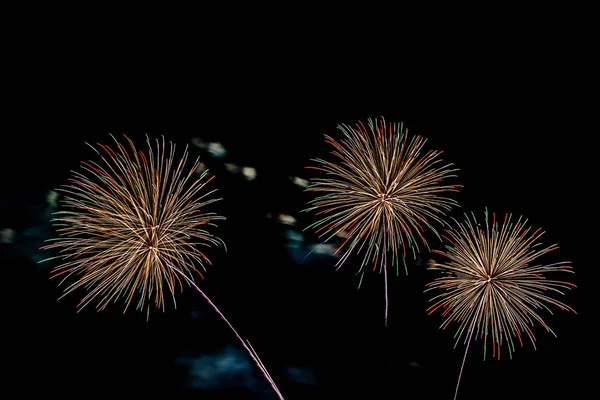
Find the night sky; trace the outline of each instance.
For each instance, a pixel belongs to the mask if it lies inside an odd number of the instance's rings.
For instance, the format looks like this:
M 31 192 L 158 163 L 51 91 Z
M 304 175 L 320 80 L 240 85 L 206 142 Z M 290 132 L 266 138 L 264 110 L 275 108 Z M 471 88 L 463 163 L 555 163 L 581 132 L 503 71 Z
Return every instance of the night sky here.
M 55 233 L 49 223 L 48 192 L 66 182 L 70 171 L 96 154 L 84 143 L 108 143 L 125 132 L 145 151 L 145 133 L 153 139 L 162 135 L 200 157 L 216 178 L 210 184 L 223 199 L 213 209 L 228 218 L 216 230 L 228 246 L 209 250 L 213 265 L 198 283 L 243 336 L 252 342 L 286 399 L 404 398 L 451 399 L 465 348 L 453 349 L 453 330 L 439 331 L 440 315 L 426 316 L 427 298 L 422 289 L 436 274 L 426 271 L 427 249 L 423 249 L 418 261 L 408 261 L 408 274 L 390 279 L 389 327 L 384 326 L 383 276 L 368 273 L 359 291 L 356 259 L 335 272 L 335 258 L 324 255 L 303 258 L 317 239 L 301 232 L 314 218 L 301 212 L 310 197 L 290 177 L 309 179 L 317 175 L 304 167 L 314 158 L 327 155 L 323 135 L 341 136 L 335 126 L 383 116 L 387 121 L 404 122 L 410 133 L 426 136 L 428 149 L 444 150 L 443 159 L 460 168 L 456 182 L 465 186 L 454 198 L 462 205 L 449 215 L 459 218 L 471 210 L 481 217 L 485 207 L 501 215 L 507 212 L 528 217 L 532 226 L 545 228 L 544 244 L 559 243 L 560 250 L 543 258 L 548 262 L 571 260 L 577 274 L 567 276 L 579 287 L 561 299 L 579 311 L 577 315 L 556 310 L 556 315 L 542 314 L 559 339 L 536 325 L 537 351 L 528 343 L 509 358 L 482 360 L 482 341 L 471 343 L 458 399 L 520 398 L 579 399 L 589 382 L 586 376 L 598 363 L 590 358 L 590 333 L 583 326 L 591 311 L 593 258 L 586 256 L 585 221 L 596 219 L 588 214 L 591 182 L 582 163 L 591 151 L 574 97 L 571 85 L 558 79 L 552 84 L 537 74 L 538 67 L 493 66 L 504 73 L 456 68 L 442 74 L 404 73 L 354 80 L 341 65 L 322 71 L 317 61 L 297 70 L 275 65 L 222 72 L 219 67 L 178 76 L 176 68 L 144 70 L 141 62 L 130 68 L 119 56 L 83 71 L 97 60 L 90 56 L 71 69 L 52 67 L 33 80 L 15 101 L 20 111 L 12 114 L 16 122 L 5 135 L 12 142 L 4 147 L 0 229 L 12 232 L 1 246 L 5 300 L 3 304 L 5 388 L 22 396 L 42 390 L 47 397 L 131 394 L 204 399 L 276 399 L 265 380 L 227 327 L 191 287 L 178 297 L 178 308 L 146 314 L 131 310 L 123 316 L 121 303 L 97 314 L 93 309 L 76 314 L 77 294 L 56 302 L 62 290 L 47 276 L 52 265 L 35 262 L 50 255 L 37 249 Z M 253 180 L 229 171 L 226 164 L 251 167 L 257 172 Z M 219 142 L 227 153 L 219 158 L 197 144 Z M 279 214 L 294 216 L 295 226 L 276 221 Z M 434 237 L 429 237 L 430 247 L 443 247 Z

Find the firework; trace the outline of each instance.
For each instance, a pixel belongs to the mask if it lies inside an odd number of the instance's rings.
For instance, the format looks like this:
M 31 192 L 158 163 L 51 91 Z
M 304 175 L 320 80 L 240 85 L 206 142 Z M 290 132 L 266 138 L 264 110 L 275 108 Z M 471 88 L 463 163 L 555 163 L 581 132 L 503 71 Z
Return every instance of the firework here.
M 501 345 L 506 345 L 511 358 L 517 341 L 523 347 L 523 336 L 528 337 L 535 349 L 535 337 L 531 328 L 536 320 L 549 332 L 554 333 L 544 321 L 538 312 L 543 309 L 551 312 L 548 303 L 564 310 L 575 311 L 567 305 L 549 296 L 554 293 L 563 294 L 563 290 L 575 287 L 573 283 L 547 279 L 544 275 L 550 272 L 573 272 L 568 262 L 563 262 L 546 265 L 538 262 L 538 258 L 557 249 L 557 245 L 542 247 L 539 240 L 543 233 L 541 229 L 533 231 L 521 216 L 515 221 L 508 213 L 501 224 L 492 213 L 491 222 L 486 209 L 484 227 L 478 222 L 473 214 L 462 223 L 456 221 L 456 228 L 448 229 L 444 237 L 448 243 L 445 251 L 432 251 L 448 260 L 444 262 L 430 261 L 428 269 L 440 271 L 443 275 L 427 285 L 426 291 L 438 290 L 442 291 L 430 300 L 435 303 L 428 308 L 428 315 L 440 309 L 444 318 L 441 328 L 445 329 L 453 321 L 458 324 L 455 347 L 461 340 L 467 344 L 456 388 L 455 399 L 471 337 L 482 339 L 484 343 L 484 357 L 487 350 L 487 343 L 491 341 L 492 357 L 500 359 Z
M 59 249 L 59 255 L 42 261 L 58 259 L 62 263 L 52 270 L 50 278 L 61 278 L 60 285 L 70 280 L 75 281 L 67 286 L 61 298 L 81 288 L 89 291 L 77 305 L 78 311 L 95 302 L 98 311 L 120 300 L 125 301 L 124 312 L 135 302 L 137 310 L 146 309 L 147 316 L 151 305 L 165 311 L 165 297 L 170 297 L 176 308 L 175 292 L 183 290 L 184 284 L 193 287 L 204 297 L 231 329 L 261 370 L 281 399 L 281 394 L 249 342 L 243 339 L 215 305 L 194 282 L 195 274 L 203 278 L 198 265 L 204 272 L 211 261 L 199 248 L 225 244 L 206 229 L 224 217 L 203 210 L 219 199 L 210 197 L 216 190 L 204 192 L 205 187 L 213 178 L 206 179 L 208 170 L 196 176 L 200 163 L 198 158 L 191 169 L 187 170 L 188 150 L 186 145 L 182 158 L 175 158 L 175 144 L 156 141 L 156 152 L 147 137 L 148 153 L 137 151 L 132 141 L 125 135 L 129 150 L 115 139 L 116 149 L 100 144 L 94 150 L 103 162 L 82 162 L 82 172 L 73 171 L 69 183 L 57 190 L 65 195 L 62 204 L 63 210 L 56 212 L 52 222 L 57 229 L 58 236 L 42 249 Z
M 423 154 L 426 141 L 422 136 L 410 136 L 401 123 L 387 123 L 382 119 L 368 120 L 368 128 L 360 121 L 353 127 L 343 124 L 338 126 L 345 137 L 339 142 L 326 135 L 326 142 L 336 149 L 331 153 L 337 158 L 333 161 L 314 160 L 318 166 L 307 167 L 326 173 L 326 177 L 312 180 L 306 191 L 323 193 L 309 203 L 311 207 L 304 211 L 315 211 L 322 218 L 305 229 L 314 229 L 325 242 L 336 236 L 347 236 L 336 252 L 344 251 L 335 267 L 340 268 L 352 253 L 364 253 L 359 272 L 363 273 L 366 265 L 372 263 L 374 270 L 384 273 L 385 299 L 385 321 L 387 325 L 388 305 L 387 280 L 388 267 L 395 268 L 397 275 L 401 259 L 406 270 L 407 249 L 411 250 L 415 258 L 418 251 L 418 241 L 428 247 L 424 234 L 426 227 L 440 237 L 431 222 L 441 222 L 441 217 L 457 203 L 443 194 L 449 192 L 456 192 L 460 185 L 444 184 L 445 179 L 455 176 L 456 169 L 451 168 L 452 164 L 442 164 L 440 157 L 442 152 L 430 150 Z

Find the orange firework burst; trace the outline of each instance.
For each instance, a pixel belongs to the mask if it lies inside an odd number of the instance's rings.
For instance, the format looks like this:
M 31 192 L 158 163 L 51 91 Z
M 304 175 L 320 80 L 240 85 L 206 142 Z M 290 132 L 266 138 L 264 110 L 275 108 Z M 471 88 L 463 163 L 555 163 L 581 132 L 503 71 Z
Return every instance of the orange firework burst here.
M 345 251 L 336 265 L 338 269 L 353 252 L 364 254 L 360 270 L 369 263 L 384 274 L 385 294 L 385 320 L 387 324 L 388 297 L 387 292 L 387 265 L 395 267 L 397 275 L 401 258 L 406 270 L 405 258 L 409 247 L 415 257 L 418 250 L 417 236 L 425 247 L 429 246 L 423 234 L 427 228 L 439 236 L 432 222 L 442 222 L 441 217 L 457 203 L 444 195 L 448 192 L 456 192 L 459 185 L 444 183 L 447 178 L 454 177 L 457 170 L 451 168 L 452 164 L 441 164 L 441 152 L 431 150 L 423 154 L 426 139 L 420 136 L 410 136 L 401 124 L 369 119 L 367 128 L 361 121 L 353 127 L 346 125 L 337 126 L 345 134 L 341 143 L 326 135 L 326 141 L 336 149 L 331 153 L 337 158 L 336 162 L 317 159 L 318 167 L 307 167 L 325 172 L 327 177 L 312 180 L 306 191 L 324 193 L 310 202 L 311 206 L 305 211 L 314 211 L 323 218 L 307 227 L 314 229 L 325 242 L 337 235 L 346 235 L 346 239 L 336 252 Z
M 202 276 L 196 265 L 203 269 L 211 262 L 198 246 L 224 245 L 221 239 L 205 230 L 223 217 L 203 211 L 204 207 L 221 199 L 209 198 L 215 190 L 202 194 L 204 188 L 213 178 L 206 179 L 208 170 L 194 177 L 200 164 L 199 158 L 191 169 L 184 170 L 188 158 L 187 145 L 181 158 L 175 159 L 175 145 L 170 142 L 168 151 L 163 137 L 162 144 L 156 139 L 156 153 L 147 137 L 148 154 L 136 150 L 131 140 L 124 136 L 130 147 L 129 151 L 115 139 L 116 149 L 98 143 L 99 150 L 91 146 L 103 161 L 102 165 L 93 161 L 82 162 L 83 172 L 74 172 L 69 184 L 57 189 L 66 196 L 62 202 L 63 208 L 52 221 L 60 235 L 43 249 L 59 249 L 60 255 L 42 261 L 60 259 L 63 263 L 52 270 L 51 278 L 62 277 L 61 284 L 72 278 L 76 281 L 66 288 L 63 297 L 79 288 L 84 288 L 89 291 L 78 305 L 79 311 L 92 302 L 98 301 L 97 309 L 102 310 L 110 303 L 124 298 L 126 311 L 137 294 L 137 310 L 146 306 L 147 314 L 151 305 L 146 301 L 152 299 L 156 308 L 165 308 L 165 293 L 169 293 L 175 306 L 175 289 L 182 291 L 184 282 L 203 296 L 234 333 L 269 382 L 279 398 L 283 397 L 251 344 L 242 338 L 217 307 L 194 282 L 194 272 Z
M 543 320 L 538 311 L 542 309 L 549 311 L 548 303 L 564 310 L 575 311 L 567 305 L 550 297 L 552 293 L 563 294 L 563 290 L 575 287 L 572 283 L 548 279 L 543 275 L 552 272 L 573 272 L 569 263 L 564 262 L 546 265 L 537 262 L 537 258 L 557 249 L 557 245 L 541 247 L 539 241 L 542 231 L 538 228 L 534 233 L 527 225 L 527 220 L 519 218 L 514 224 L 510 215 L 505 216 L 503 223 L 499 224 L 494 213 L 490 223 L 486 209 L 485 226 L 481 226 L 473 215 L 471 220 L 468 216 L 463 224 L 456 222 L 456 228 L 447 230 L 445 238 L 449 243 L 444 251 L 433 251 L 447 259 L 446 262 L 431 262 L 428 269 L 440 271 L 444 274 L 427 285 L 429 290 L 442 291 L 431 300 L 436 302 L 426 310 L 430 314 L 440 309 L 445 320 L 442 325 L 444 329 L 453 321 L 457 322 L 456 345 L 462 338 L 467 345 L 456 388 L 455 399 L 471 337 L 480 338 L 484 340 L 484 357 L 486 343 L 491 339 L 493 356 L 499 358 L 501 345 L 506 344 L 510 356 L 515 349 L 515 339 L 523 346 L 523 336 L 527 336 L 535 346 L 535 337 L 530 327 L 536 320 L 549 332 L 554 333 Z
M 201 274 L 196 265 L 204 269 L 211 262 L 197 247 L 222 244 L 221 240 L 207 231 L 205 227 L 225 218 L 203 211 L 204 207 L 218 200 L 209 197 L 215 190 L 199 195 L 212 178 L 206 180 L 207 171 L 195 177 L 200 160 L 188 171 L 183 171 L 188 157 L 187 146 L 180 161 L 175 160 L 175 145 L 171 143 L 167 153 L 164 139 L 156 142 L 156 154 L 148 139 L 149 151 L 148 155 L 136 150 L 131 140 L 125 136 L 131 150 L 129 151 L 115 139 L 117 150 L 98 143 L 101 152 L 93 148 L 101 157 L 103 166 L 93 161 L 82 162 L 83 172 L 73 172 L 69 184 L 57 189 L 66 196 L 61 203 L 64 209 L 55 213 L 56 217 L 52 220 L 59 234 L 45 249 L 60 249 L 60 255 L 56 257 L 64 262 L 51 273 L 52 278 L 62 277 L 61 285 L 70 277 L 75 277 L 76 281 L 66 288 L 64 296 L 83 286 L 90 291 L 77 306 L 81 309 L 95 300 L 99 302 L 97 309 L 103 309 L 112 301 L 125 298 L 125 311 L 138 293 L 137 308 L 142 309 L 147 300 L 153 299 L 155 307 L 165 309 L 165 295 L 168 291 L 176 306 L 174 294 L 177 287 L 182 291 L 184 280 L 188 285 L 193 279 L 193 272 Z

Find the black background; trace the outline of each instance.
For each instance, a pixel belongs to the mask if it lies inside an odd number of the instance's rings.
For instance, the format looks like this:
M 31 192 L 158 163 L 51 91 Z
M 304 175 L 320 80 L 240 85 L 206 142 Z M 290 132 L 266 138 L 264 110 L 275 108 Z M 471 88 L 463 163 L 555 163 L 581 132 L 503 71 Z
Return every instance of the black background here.
M 288 176 L 313 177 L 313 172 L 304 169 L 310 159 L 327 153 L 322 134 L 339 135 L 336 125 L 382 116 L 389 121 L 403 121 L 410 132 L 428 137 L 428 147 L 445 150 L 443 158 L 461 169 L 457 181 L 465 187 L 456 197 L 462 206 L 451 214 L 459 218 L 464 211 L 524 214 L 533 225 L 546 229 L 544 244 L 559 243 L 562 248 L 549 261 L 572 260 L 578 288 L 563 299 L 579 312 L 575 315 L 559 312 L 545 317 L 559 339 L 536 326 L 537 352 L 528 344 L 510 359 L 482 361 L 481 342 L 472 343 L 458 398 L 555 398 L 578 398 L 589 382 L 587 376 L 597 363 L 589 353 L 594 341 L 583 322 L 591 318 L 595 263 L 588 250 L 595 217 L 595 178 L 591 177 L 594 135 L 585 122 L 592 108 L 579 96 L 584 83 L 573 71 L 574 60 L 543 51 L 511 50 L 500 56 L 494 51 L 432 55 L 420 64 L 364 56 L 323 58 L 301 52 L 253 51 L 251 42 L 217 52 L 202 50 L 193 57 L 182 59 L 124 44 L 117 50 L 59 49 L 42 42 L 37 49 L 39 64 L 28 62 L 12 82 L 16 86 L 3 136 L 3 226 L 16 230 L 18 243 L 3 244 L 5 361 L 6 389 L 24 394 L 42 390 L 48 396 L 147 394 L 212 398 L 273 398 L 259 372 L 252 366 L 256 384 L 252 391 L 227 380 L 206 392 L 185 389 L 187 371 L 174 361 L 185 354 L 210 354 L 229 344 L 239 348 L 232 335 L 199 295 L 190 290 L 178 297 L 178 309 L 154 313 L 147 323 L 144 314 L 133 311 L 123 315 L 119 306 L 100 312 L 75 313 L 76 297 L 56 302 L 61 290 L 48 277 L 48 265 L 38 266 L 32 261 L 36 240 L 21 235 L 30 226 L 45 227 L 39 238 L 53 234 L 43 216 L 46 193 L 64 182 L 79 162 L 95 155 L 84 143 L 110 142 L 108 133 L 129 135 L 144 149 L 144 135 L 164 136 L 182 146 L 195 137 L 221 142 L 228 151 L 227 161 L 257 168 L 257 180 L 250 182 L 226 172 L 220 160 L 201 155 L 216 177 L 212 184 L 224 199 L 216 207 L 227 219 L 218 230 L 229 248 L 211 250 L 213 265 L 200 285 L 240 332 L 251 341 L 287 399 L 346 398 L 451 398 L 464 351 L 462 345 L 453 351 L 453 330 L 439 331 L 440 317 L 426 315 L 427 300 L 422 287 L 432 278 L 423 264 L 409 263 L 409 273 L 390 280 L 390 326 L 383 325 L 383 281 L 375 274 L 367 275 L 360 291 L 353 263 L 335 273 L 332 258 L 300 265 L 289 257 L 281 226 L 264 217 L 266 213 L 295 215 L 302 230 L 312 219 L 299 213 L 308 197 L 288 180 Z M 284 372 L 289 365 L 304 368 L 314 376 L 314 384 L 294 383 Z

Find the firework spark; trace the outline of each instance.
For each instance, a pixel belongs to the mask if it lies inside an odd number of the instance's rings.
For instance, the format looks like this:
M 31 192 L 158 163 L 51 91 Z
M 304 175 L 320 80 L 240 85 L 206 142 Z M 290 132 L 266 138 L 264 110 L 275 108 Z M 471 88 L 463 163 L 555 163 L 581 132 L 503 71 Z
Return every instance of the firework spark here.
M 281 394 L 249 342 L 243 339 L 215 305 L 194 282 L 194 273 L 204 278 L 197 266 L 205 271 L 211 261 L 198 247 L 224 245 L 221 239 L 209 232 L 206 228 L 225 218 L 212 213 L 204 212 L 205 207 L 219 200 L 211 197 L 215 190 L 204 193 L 204 188 L 213 178 L 205 179 L 209 172 L 205 170 L 200 176 L 194 176 L 200 164 L 199 158 L 190 170 L 185 169 L 188 158 L 187 145 L 181 158 L 175 158 L 175 145 L 171 142 L 168 151 L 164 140 L 156 140 L 156 153 L 147 137 L 148 153 L 137 151 L 132 141 L 125 135 L 129 150 L 114 138 L 116 149 L 100 144 L 97 149 L 90 145 L 103 162 L 82 162 L 82 172 L 73 171 L 68 184 L 58 189 L 65 197 L 62 202 L 63 210 L 57 212 L 51 223 L 57 228 L 58 236 L 42 249 L 59 249 L 59 255 L 42 261 L 58 259 L 63 263 L 53 269 L 50 278 L 61 278 L 60 285 L 72 279 L 61 298 L 81 288 L 89 291 L 78 304 L 78 312 L 93 302 L 99 311 L 123 298 L 125 313 L 133 302 L 138 310 L 146 309 L 147 316 L 152 302 L 156 308 L 165 310 L 165 298 L 168 294 L 176 308 L 175 290 L 183 291 L 184 283 L 194 288 L 204 297 L 231 329 L 263 373 L 281 400 Z
M 304 211 L 316 211 L 322 218 L 305 229 L 315 229 L 324 243 L 338 235 L 347 237 L 336 253 L 346 249 L 336 265 L 339 269 L 352 253 L 365 252 L 359 272 L 369 263 L 373 263 L 373 269 L 384 273 L 385 299 L 385 321 L 387 325 L 388 305 L 387 276 L 388 265 L 398 270 L 401 258 L 406 271 L 405 259 L 409 247 L 415 257 L 418 249 L 417 237 L 425 247 L 429 247 L 423 234 L 426 227 L 440 237 L 431 222 L 442 222 L 441 217 L 457 203 L 442 194 L 456 191 L 460 185 L 444 184 L 445 179 L 452 177 L 457 170 L 451 168 L 452 164 L 441 164 L 441 152 L 431 150 L 422 155 L 426 139 L 420 136 L 410 136 L 401 123 L 388 123 L 383 119 L 368 120 L 368 128 L 360 121 L 353 126 L 338 125 L 345 138 L 339 142 L 326 135 L 326 142 L 336 148 L 332 153 L 337 159 L 337 163 L 316 158 L 317 166 L 309 167 L 326 173 L 327 177 L 312 180 L 306 191 L 324 193 L 309 203 L 311 207 Z
M 533 232 L 521 216 L 514 223 L 512 215 L 506 214 L 501 225 L 492 213 L 491 223 L 486 209 L 485 216 L 485 226 L 481 226 L 473 215 L 462 223 L 456 221 L 456 228 L 448 229 L 444 237 L 449 243 L 444 251 L 432 251 L 446 258 L 446 262 L 441 263 L 430 261 L 428 269 L 440 271 L 444 274 L 427 285 L 426 291 L 439 290 L 443 291 L 430 300 L 435 303 L 428 308 L 428 315 L 440 309 L 444 318 L 441 328 L 445 329 L 453 321 L 458 323 L 455 346 L 462 340 L 467 343 L 455 393 L 456 397 L 471 337 L 483 339 L 485 357 L 487 341 L 491 341 L 492 356 L 499 359 L 501 347 L 505 343 L 511 358 L 515 348 L 516 339 L 523 347 L 523 336 L 527 336 L 535 347 L 535 336 L 531 328 L 536 320 L 548 331 L 556 336 L 537 312 L 543 309 L 552 313 L 547 304 L 551 304 L 563 310 L 575 312 L 571 307 L 550 297 L 552 293 L 564 294 L 562 290 L 576 287 L 572 283 L 547 279 L 544 273 L 561 271 L 573 272 L 568 262 L 563 262 L 545 265 L 537 262 L 537 258 L 557 249 L 557 244 L 543 248 L 538 241 L 544 232 L 539 228 Z

